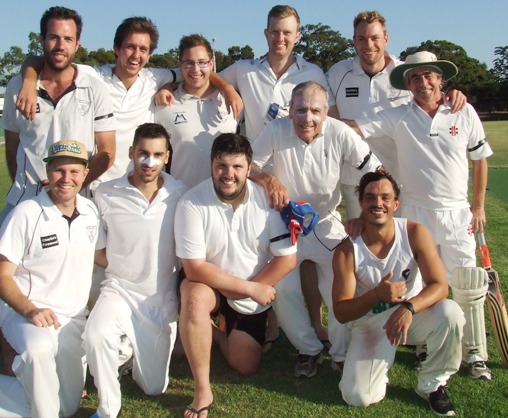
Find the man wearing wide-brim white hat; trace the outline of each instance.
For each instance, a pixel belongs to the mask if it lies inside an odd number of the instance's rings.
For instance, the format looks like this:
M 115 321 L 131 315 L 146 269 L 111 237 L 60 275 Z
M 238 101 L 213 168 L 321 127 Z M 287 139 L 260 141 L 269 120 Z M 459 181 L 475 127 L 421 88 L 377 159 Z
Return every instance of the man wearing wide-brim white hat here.
M 492 154 L 479 118 L 472 106 L 468 104 L 458 112 L 453 113 L 442 92 L 442 84 L 459 73 L 456 65 L 449 61 L 439 59 L 431 52 L 422 51 L 408 56 L 404 64 L 397 66 L 390 75 L 391 84 L 396 88 L 412 91 L 413 99 L 409 104 L 383 110 L 368 118 L 360 118 L 349 124 L 365 138 L 391 137 L 397 146 L 397 157 L 402 193 L 400 211 L 401 216 L 423 224 L 431 231 L 446 269 L 449 283 L 455 288 L 451 273 L 455 268 L 476 266 L 474 233 L 483 231 L 486 221 L 484 206 L 488 170 L 486 158 Z M 491 374 L 485 363 L 487 356 L 484 332 L 480 332 L 471 324 L 477 319 L 466 318 L 465 336 L 463 340 L 463 364 L 468 365 L 470 378 L 491 379 Z M 468 200 L 468 187 L 469 177 L 468 158 L 473 162 L 473 190 L 471 206 Z M 468 338 L 468 328 L 473 335 Z

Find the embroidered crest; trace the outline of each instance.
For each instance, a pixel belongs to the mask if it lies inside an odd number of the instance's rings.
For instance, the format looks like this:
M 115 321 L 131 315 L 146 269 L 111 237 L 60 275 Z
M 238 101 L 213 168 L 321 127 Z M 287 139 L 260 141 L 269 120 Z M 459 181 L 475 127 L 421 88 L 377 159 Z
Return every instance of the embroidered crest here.
M 81 100 L 77 99 L 77 103 L 79 112 L 81 116 L 83 116 L 89 112 L 91 107 L 91 102 L 86 100 Z
M 87 235 L 91 243 L 93 242 L 96 235 L 97 230 L 97 226 L 93 225 L 94 226 L 86 226 L 86 229 Z

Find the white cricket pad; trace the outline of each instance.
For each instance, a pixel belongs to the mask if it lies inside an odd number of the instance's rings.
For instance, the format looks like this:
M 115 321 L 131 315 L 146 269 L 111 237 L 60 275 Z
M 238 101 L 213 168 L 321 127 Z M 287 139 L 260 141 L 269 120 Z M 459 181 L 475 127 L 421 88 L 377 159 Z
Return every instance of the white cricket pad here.
M 477 352 L 485 362 L 488 358 L 488 354 L 486 338 L 484 306 L 488 285 L 488 275 L 484 268 L 478 267 L 458 267 L 454 269 L 450 283 L 453 293 L 453 298 L 460 306 L 464 313 L 466 321 L 464 328 L 462 344 L 464 360 L 469 353 Z

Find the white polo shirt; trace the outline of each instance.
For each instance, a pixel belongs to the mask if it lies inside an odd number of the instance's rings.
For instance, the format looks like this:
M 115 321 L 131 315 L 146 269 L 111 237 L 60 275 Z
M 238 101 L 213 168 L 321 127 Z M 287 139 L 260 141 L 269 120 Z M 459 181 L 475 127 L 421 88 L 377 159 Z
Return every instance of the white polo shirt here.
M 468 188 L 469 176 L 468 159 L 477 160 L 490 156 L 492 151 L 487 141 L 483 127 L 479 118 L 473 107 L 469 105 L 453 114 L 449 103 L 442 104 L 433 118 L 423 111 L 413 99 L 409 104 L 381 111 L 374 116 L 357 120 L 363 135 L 367 137 L 376 138 L 380 136 L 388 136 L 394 139 L 397 147 L 398 162 L 403 194 L 403 203 L 435 210 L 457 209 L 469 207 L 468 198 Z
M 307 62 L 303 57 L 295 55 L 296 60 L 278 80 L 275 75 L 266 57 L 261 59 L 247 60 L 241 60 L 236 62 L 222 71 L 221 75 L 238 90 L 245 104 L 245 113 L 246 133 L 251 143 L 255 142 L 264 128 L 274 117 L 268 113 L 272 104 L 282 108 L 282 115 L 287 115 L 292 91 L 299 83 L 307 81 L 315 81 L 322 85 L 325 89 L 329 90 L 325 75 L 317 65 Z M 330 94 L 330 103 L 332 103 Z
M 326 76 L 332 92 L 332 96 L 342 118 L 351 119 L 356 119 L 360 117 L 373 115 L 380 110 L 408 103 L 412 97 L 410 91 L 397 89 L 391 86 L 389 77 L 392 70 L 403 62 L 390 55 L 390 60 L 388 64 L 383 70 L 371 77 L 364 72 L 358 55 L 352 59 L 338 62 L 330 68 Z M 392 176 L 399 181 L 395 144 L 391 138 L 386 137 L 372 141 L 368 141 L 369 146 Z M 358 185 L 361 176 L 354 168 L 347 164 L 343 168 L 341 183 L 351 185 Z
M 273 159 L 273 173 L 288 191 L 291 200 L 309 202 L 317 211 L 321 218 L 325 218 L 330 212 L 334 212 L 341 199 L 339 183 L 343 162 L 347 162 L 364 173 L 375 170 L 381 163 L 370 151 L 366 143 L 353 130 L 343 123 L 335 119 L 327 117 L 323 124 L 322 131 L 315 140 L 308 144 L 299 138 L 294 129 L 292 121 L 288 116 L 273 121 L 264 131 L 259 139 L 253 144 L 253 161 L 262 168 Z
M 70 224 L 54 204 L 44 188 L 38 196 L 22 202 L 13 209 L 0 229 L 0 253 L 17 266 L 14 276 L 15 281 L 22 293 L 39 308 L 51 308 L 56 314 L 67 317 L 84 316 L 90 289 L 94 256 L 99 227 L 99 218 L 97 208 L 90 200 L 78 195 L 76 207 L 79 214 Z
M 98 248 L 106 248 L 108 263 L 106 270 L 106 280 L 102 285 L 113 288 L 134 302 L 160 307 L 176 301 L 177 278 L 178 274 L 175 250 L 173 225 L 177 203 L 187 186 L 162 171 L 163 184 L 152 201 L 148 201 L 137 188 L 129 182 L 127 173 L 120 178 L 101 184 L 96 190 L 94 198 L 100 213 L 103 233 L 98 242 Z
M 48 149 L 51 144 L 63 139 L 71 139 L 79 141 L 85 145 L 90 156 L 95 153 L 95 132 L 114 131 L 117 126 L 113 113 L 113 107 L 106 86 L 101 82 L 94 78 L 82 73 L 78 70 L 71 89 L 67 91 L 55 106 L 38 80 L 37 114 L 34 121 L 27 120 L 15 107 L 16 100 L 23 80 L 19 74 L 8 83 L 6 90 L 3 118 L 4 129 L 19 133 L 20 143 L 17 152 L 17 171 L 15 180 L 7 196 L 7 202 L 14 205 L 38 194 L 39 190 L 39 182 L 47 178 L 43 158 L 47 156 Z
M 204 259 L 230 274 L 242 279 L 248 280 L 260 272 L 273 257 L 294 254 L 297 248 L 291 245 L 290 236 L 271 243 L 270 239 L 289 233 L 278 212 L 269 207 L 263 188 L 247 180 L 247 191 L 244 201 L 233 211 L 232 205 L 222 202 L 216 195 L 211 177 L 186 193 L 179 202 L 175 218 L 176 254 L 183 259 Z M 237 311 L 248 314 L 259 313 L 269 308 L 269 305 L 264 307 L 249 298 L 227 302 Z
M 213 141 L 220 133 L 236 133 L 237 123 L 232 113 L 228 114 L 224 99 L 220 92 L 216 90 L 207 96 L 202 98 L 188 94 L 181 83 L 175 93 L 175 102 L 172 106 L 156 107 L 155 122 L 163 125 L 171 135 L 170 141 L 173 149 L 173 157 L 171 167 L 171 174 L 176 178 L 183 181 L 188 187 L 193 187 L 210 176 L 210 152 Z
M 100 67 L 92 67 L 85 65 L 78 65 L 79 70 L 84 72 L 103 81 L 106 85 L 113 104 L 114 113 L 118 123 L 116 134 L 116 156 L 113 165 L 97 180 L 104 182 L 124 175 L 130 162 L 128 151 L 132 143 L 136 128 L 141 124 L 154 121 L 154 95 L 164 84 L 176 82 L 177 72 L 169 69 L 144 68 L 139 72 L 136 80 L 128 90 L 123 83 L 113 72 L 115 65 L 108 64 Z

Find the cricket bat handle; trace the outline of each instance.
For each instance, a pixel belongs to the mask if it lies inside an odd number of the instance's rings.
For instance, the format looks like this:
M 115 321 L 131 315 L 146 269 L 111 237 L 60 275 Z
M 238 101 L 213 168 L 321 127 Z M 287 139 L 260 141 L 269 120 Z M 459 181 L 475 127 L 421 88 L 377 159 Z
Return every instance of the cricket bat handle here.
M 481 257 L 483 268 L 488 269 L 492 267 L 492 264 L 488 247 L 486 243 L 485 236 L 483 232 L 477 234 L 478 240 L 478 249 Z

